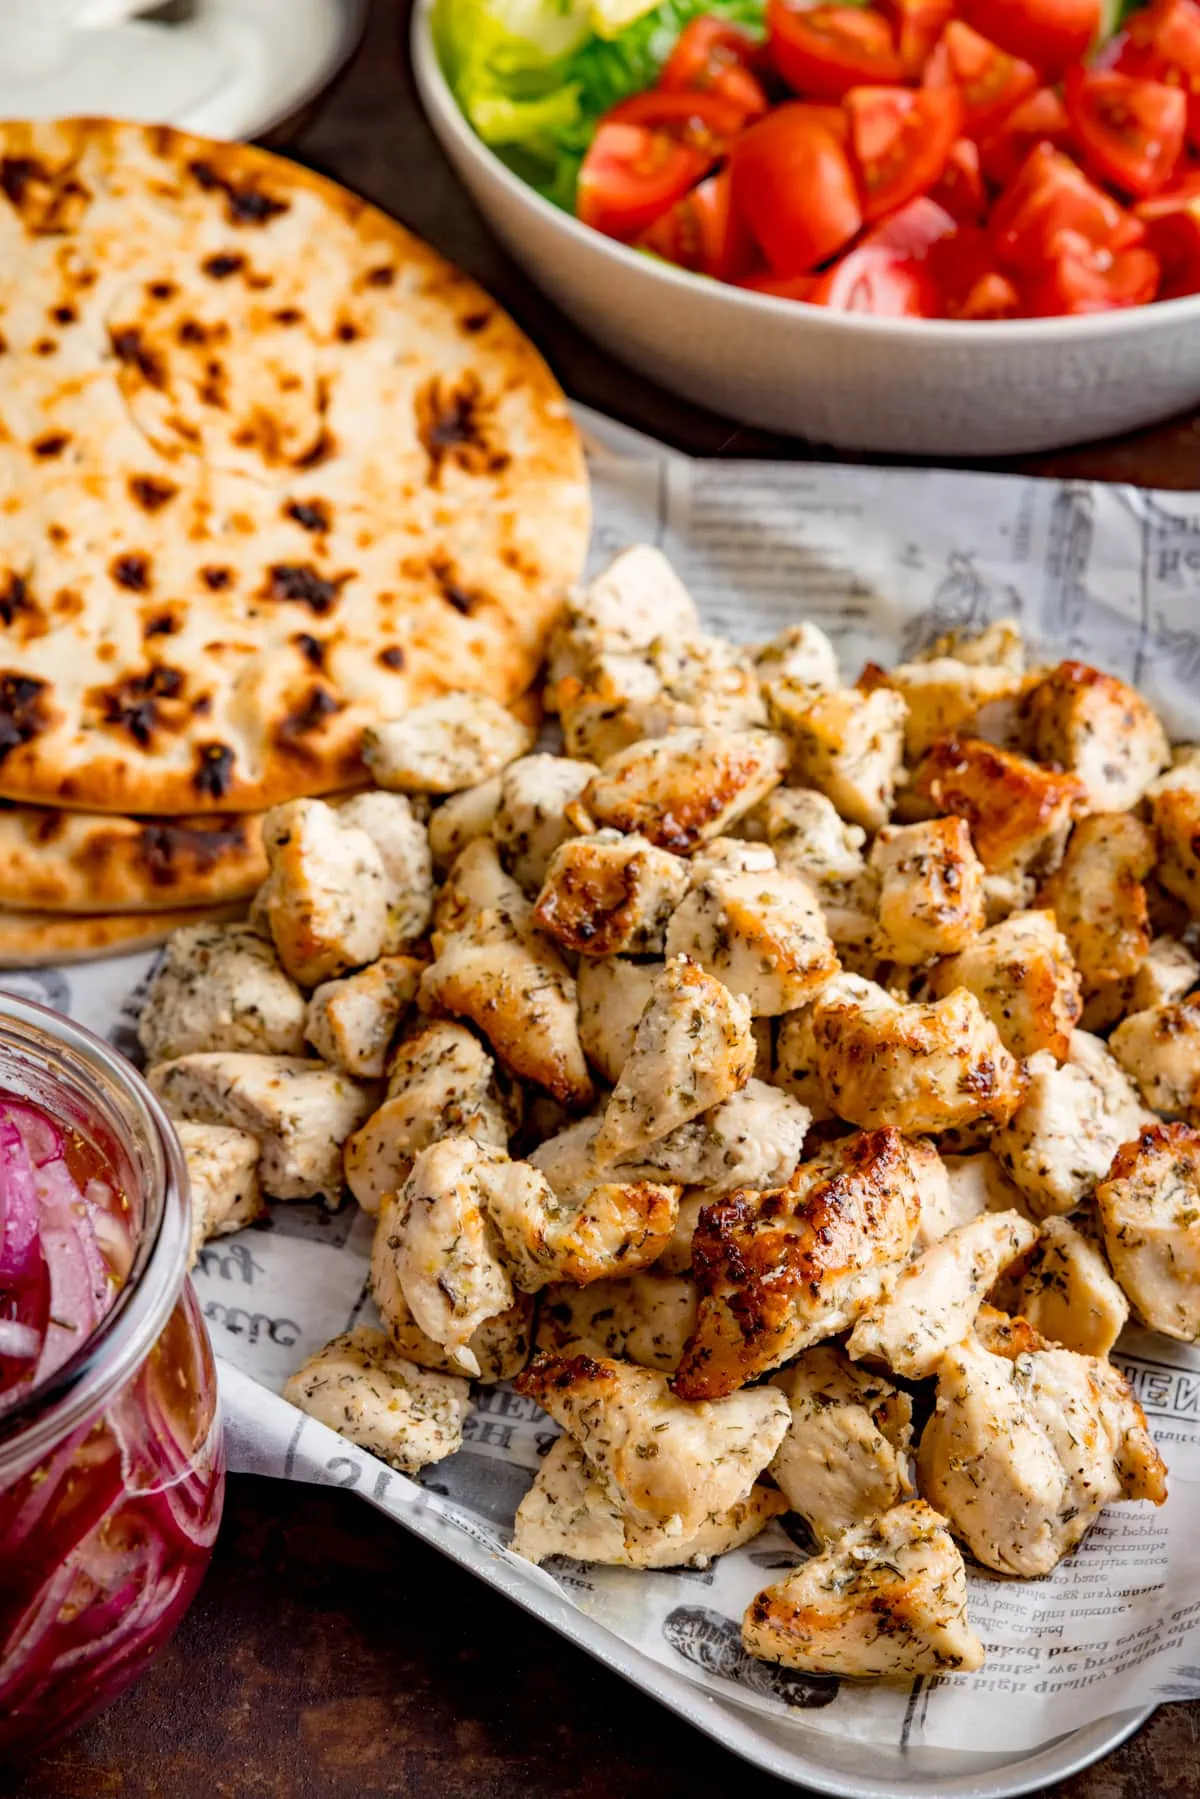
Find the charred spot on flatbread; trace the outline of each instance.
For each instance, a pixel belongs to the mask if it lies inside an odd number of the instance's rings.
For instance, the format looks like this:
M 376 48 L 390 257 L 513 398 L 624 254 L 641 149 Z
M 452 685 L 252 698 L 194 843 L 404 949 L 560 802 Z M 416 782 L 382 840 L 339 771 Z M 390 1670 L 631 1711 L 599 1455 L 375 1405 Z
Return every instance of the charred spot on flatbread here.
M 441 597 L 461 615 L 469 617 L 478 609 L 487 603 L 487 595 L 466 585 L 463 581 L 452 558 L 442 553 L 429 558 L 428 568 L 436 584 Z
M 418 389 L 415 399 L 417 433 L 428 459 L 428 479 L 433 486 L 440 485 L 444 464 L 449 461 L 468 474 L 495 474 L 503 471 L 511 461 L 510 454 L 492 443 L 494 403 L 485 396 L 482 382 L 473 369 L 467 369 L 453 382 L 435 374 Z
M 226 219 L 233 226 L 261 226 L 290 209 L 290 202 L 267 194 L 255 176 L 240 184 L 223 175 L 207 159 L 195 158 L 188 163 L 188 170 L 205 192 L 221 191 L 226 198 Z
M 150 590 L 151 582 L 151 565 L 148 557 L 138 552 L 125 552 L 115 557 L 110 566 L 110 576 L 115 584 L 131 592 L 144 593 Z
M 178 887 L 182 876 L 207 872 L 232 854 L 245 853 L 249 843 L 246 823 L 236 816 L 217 816 L 210 819 L 187 820 L 153 819 L 145 821 L 135 847 L 136 858 L 154 885 Z
M 316 617 L 325 616 L 337 606 L 341 588 L 349 577 L 345 575 L 332 578 L 324 576 L 310 563 L 302 564 L 277 563 L 270 567 L 262 597 L 277 601 L 306 605 Z
M 128 489 L 131 497 L 142 510 L 150 514 L 158 513 L 176 496 L 179 490 L 175 484 L 158 476 L 146 475 L 135 475 L 129 478 Z
M 12 570 L 6 577 L 0 575 L 0 619 L 5 627 L 12 627 L 19 616 L 37 615 L 39 611 L 33 598 L 26 577 Z
M 311 532 L 323 534 L 330 530 L 332 522 L 330 507 L 321 499 L 291 500 L 283 508 L 284 516 Z
M 200 569 L 201 579 L 210 592 L 219 592 L 227 590 L 233 583 L 233 572 L 229 567 L 218 565 L 208 565 Z
M 131 325 L 110 330 L 110 344 L 113 355 L 125 367 L 134 369 L 146 383 L 158 390 L 166 385 L 166 371 L 161 357 L 148 345 L 140 328 Z
M 48 729 L 52 721 L 47 695 L 47 683 L 19 671 L 0 670 L 0 760 Z
M 145 618 L 142 628 L 143 638 L 166 637 L 177 633 L 181 627 L 181 620 L 177 614 L 168 609 Z
M 126 676 L 109 686 L 94 687 L 86 696 L 88 704 L 102 723 L 127 734 L 142 748 L 150 748 L 160 730 L 169 730 L 178 721 L 177 710 L 171 705 L 184 697 L 186 678 L 182 671 L 163 664 L 157 664 L 139 674 Z
M 62 455 L 71 441 L 69 434 L 62 432 L 53 432 L 44 434 L 33 441 L 32 447 L 34 455 L 41 460 L 52 460 Z
M 297 705 L 282 719 L 275 732 L 276 741 L 284 752 L 305 759 L 312 753 L 311 738 L 322 733 L 329 721 L 344 710 L 344 703 L 322 686 L 314 684 L 305 693 Z M 357 763 L 357 751 L 351 759 Z
M 390 670 L 397 671 L 404 668 L 406 660 L 404 649 L 398 645 L 386 646 L 379 651 L 376 659 L 381 666 Z
M 318 671 L 324 671 L 326 646 L 322 641 L 309 633 L 302 632 L 296 634 L 291 641 L 310 665 Z
M 197 745 L 196 762 L 192 782 L 198 795 L 219 801 L 227 795 L 233 784 L 235 757 L 233 750 L 221 742 L 209 742 Z
M 226 252 L 209 255 L 201 264 L 202 272 L 211 279 L 217 281 L 227 280 L 245 268 L 246 264 L 246 257 L 239 252 Z

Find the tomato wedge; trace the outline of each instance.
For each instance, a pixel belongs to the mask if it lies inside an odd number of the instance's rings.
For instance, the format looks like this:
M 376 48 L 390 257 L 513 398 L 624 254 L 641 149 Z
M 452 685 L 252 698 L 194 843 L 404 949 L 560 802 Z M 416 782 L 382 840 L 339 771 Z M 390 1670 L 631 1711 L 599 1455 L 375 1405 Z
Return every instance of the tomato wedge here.
M 809 300 L 820 278 L 812 275 L 786 277 L 771 275 L 755 274 L 742 279 L 738 285 L 748 290 L 782 298 L 805 301 Z
M 990 228 L 991 242 L 1000 266 L 1019 272 L 1035 272 L 1058 255 L 1061 241 L 1067 235 L 1112 253 L 1138 243 L 1145 235 L 1145 226 L 1087 178 L 1071 159 L 1050 145 L 1036 145 L 1015 180 L 994 206 Z
M 947 26 L 929 58 L 924 74 L 924 86 L 934 88 L 955 86 L 962 92 L 966 134 L 980 139 L 996 129 L 1006 116 L 1040 85 L 1038 75 L 1032 65 L 1005 52 L 962 21 L 954 18 Z
M 1070 244 L 1024 287 L 1025 308 L 1037 316 L 1069 315 L 1111 311 L 1144 304 L 1156 297 L 1160 276 L 1159 258 L 1141 245 L 1109 254 L 1078 239 Z
M 1160 299 L 1177 298 L 1200 291 L 1200 198 L 1192 198 L 1156 215 L 1148 221 L 1146 245 L 1159 259 L 1161 270 Z
M 659 78 L 661 90 L 711 93 L 741 110 L 744 121 L 760 117 L 769 109 L 766 94 L 750 66 L 757 47 L 748 33 L 719 19 L 703 15 L 691 21 L 682 32 Z
M 840 100 L 853 86 L 882 85 L 903 80 L 904 72 L 888 21 L 878 12 L 864 7 L 824 5 L 808 8 L 794 0 L 768 0 L 766 15 L 768 42 L 773 62 L 785 82 L 798 93 L 818 99 Z
M 932 248 L 955 231 L 953 219 L 929 199 L 917 199 L 881 223 L 819 279 L 810 297 L 812 303 L 835 310 L 867 313 L 885 317 L 937 317 L 941 310 L 938 290 L 928 260 Z
M 774 272 L 786 276 L 803 275 L 835 255 L 857 232 L 863 220 L 856 182 L 848 157 L 832 132 L 803 105 L 783 104 L 749 127 L 733 145 L 730 160 L 733 200 Z
M 1111 64 L 1117 71 L 1181 87 L 1188 97 L 1188 132 L 1191 143 L 1200 148 L 1200 3 L 1196 0 L 1156 0 L 1156 4 L 1133 14 Z
M 998 187 L 1005 187 L 1014 179 L 1032 148 L 1041 141 L 1060 147 L 1069 141 L 1070 125 L 1065 105 L 1054 88 L 1041 88 L 1017 106 L 1003 121 L 998 130 L 981 143 L 980 150 L 982 168 L 988 180 Z
M 1078 66 L 1068 72 L 1065 89 L 1067 111 L 1075 140 L 1092 169 L 1126 193 L 1145 198 L 1162 188 L 1172 178 L 1183 150 L 1187 129 L 1187 98 L 1180 88 L 1111 71 L 1090 71 Z
M 724 281 L 738 280 L 751 266 L 754 246 L 748 230 L 732 203 L 731 178 L 727 168 L 707 178 L 680 199 L 638 238 L 638 245 L 682 267 Z
M 584 158 L 577 184 L 576 212 L 580 219 L 603 233 L 621 239 L 632 239 L 648 228 L 658 216 L 682 197 L 705 173 L 711 158 L 695 147 L 639 125 L 608 120 L 601 123 Z
M 987 213 L 987 196 L 982 176 L 979 147 L 970 138 L 958 138 L 952 146 L 945 166 L 938 180 L 930 190 L 930 197 L 960 223 L 979 224 Z
M 718 94 L 693 91 L 666 91 L 654 88 L 621 101 L 606 114 L 602 122 L 616 122 L 653 130 L 690 146 L 714 159 L 723 154 L 745 125 L 745 116 L 740 108 Z
M 876 220 L 929 190 L 943 173 L 962 122 L 962 104 L 956 88 L 914 91 L 899 87 L 877 88 L 852 88 L 843 102 L 850 119 L 851 144 L 861 177 L 864 221 Z
M 1006 52 L 1033 65 L 1044 76 L 1056 80 L 1069 65 L 1083 57 L 1099 33 L 1102 21 L 1101 0 L 961 0 L 958 10 L 963 19 Z
M 1016 316 L 1020 310 L 1020 295 L 1014 282 L 996 269 L 994 256 L 985 231 L 978 227 L 968 226 L 932 244 L 929 254 L 929 268 L 941 298 L 943 314 L 948 318 L 963 319 L 1003 318 Z
M 919 79 L 930 53 L 955 11 L 954 0 L 881 0 L 881 7 L 893 21 L 897 50 L 906 78 Z

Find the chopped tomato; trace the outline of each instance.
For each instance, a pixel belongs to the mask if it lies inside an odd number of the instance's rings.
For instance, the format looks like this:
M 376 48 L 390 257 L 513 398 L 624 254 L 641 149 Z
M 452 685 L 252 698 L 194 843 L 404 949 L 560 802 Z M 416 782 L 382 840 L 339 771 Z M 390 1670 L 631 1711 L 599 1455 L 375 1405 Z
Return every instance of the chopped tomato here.
M 722 96 L 694 91 L 667 91 L 656 88 L 632 96 L 614 106 L 601 123 L 612 121 L 650 129 L 689 145 L 714 160 L 724 153 L 745 124 L 745 113 Z
M 940 178 L 930 190 L 930 197 L 961 223 L 979 224 L 987 213 L 987 197 L 982 177 L 979 147 L 969 138 L 959 138 L 954 143 Z
M 690 90 L 714 94 L 739 109 L 747 121 L 761 116 L 769 109 L 766 94 L 750 66 L 757 46 L 751 36 L 737 27 L 714 17 L 700 16 L 686 25 L 660 76 L 660 87 L 667 91 Z
M 1075 140 L 1092 168 L 1120 189 L 1143 198 L 1155 192 L 1170 180 L 1182 154 L 1187 128 L 1187 100 L 1180 88 L 1111 71 L 1090 71 L 1077 66 L 1069 71 L 1066 81 L 1066 106 Z
M 884 220 L 820 277 L 811 295 L 812 303 L 843 311 L 863 312 L 886 317 L 937 317 L 940 312 L 940 298 L 929 260 L 932 248 L 955 232 L 954 220 L 932 201 L 921 197 Z
M 809 8 L 793 0 L 767 0 L 766 23 L 771 56 L 780 75 L 795 92 L 818 99 L 840 100 L 853 86 L 880 85 L 902 81 L 904 72 L 887 19 L 873 9 L 853 6 L 821 5 Z
M 693 186 L 707 170 L 711 158 L 695 147 L 639 125 L 610 121 L 601 123 L 584 158 L 578 180 L 576 209 L 579 219 L 608 235 L 623 239 L 634 239 Z
M 1024 295 L 1026 310 L 1040 317 L 1112 311 L 1143 304 L 1155 298 L 1160 276 L 1159 258 L 1141 246 L 1110 253 L 1076 238 L 1025 285 Z
M 1178 201 L 1172 208 L 1158 210 L 1147 222 L 1146 246 L 1159 258 L 1161 273 L 1159 298 L 1166 299 L 1182 297 L 1200 291 L 1200 195 Z M 1149 203 L 1158 207 L 1160 202 Z
M 843 102 L 850 118 L 851 143 L 861 176 L 864 221 L 876 220 L 929 190 L 943 173 L 962 120 L 962 104 L 956 89 L 914 91 L 899 87 L 879 88 L 852 88 Z
M 924 74 L 924 86 L 935 88 L 954 86 L 961 91 L 964 106 L 966 134 L 981 139 L 997 128 L 1006 116 L 1040 85 L 1037 72 L 1029 63 L 1014 57 L 958 19 L 952 19 L 929 58 Z
M 1115 251 L 1137 243 L 1145 234 L 1145 226 L 1096 185 L 1064 154 L 1045 144 L 1034 147 L 1017 177 L 995 205 L 989 229 L 993 248 L 1000 266 L 1020 272 L 1035 271 L 1059 253 L 1059 240 L 1068 233 L 1102 250 Z
M 730 160 L 733 200 L 774 272 L 787 276 L 805 274 L 837 253 L 859 231 L 862 216 L 856 181 L 846 153 L 832 132 L 802 105 L 784 104 L 747 129 L 733 146 Z
M 1133 208 L 1136 217 L 1147 223 L 1158 217 L 1175 212 L 1200 196 L 1200 170 L 1191 169 L 1155 195 L 1138 201 Z
M 897 51 L 907 79 L 918 79 L 933 48 L 954 13 L 954 0 L 881 0 L 881 7 L 893 21 Z
M 1191 143 L 1200 148 L 1200 3 L 1196 0 L 1156 0 L 1155 4 L 1132 15 L 1112 57 L 1110 65 L 1120 72 L 1180 87 L 1188 97 L 1188 132 Z
M 751 266 L 753 246 L 748 230 L 732 204 L 730 171 L 725 169 L 707 178 L 679 200 L 638 239 L 638 245 L 682 267 L 725 281 L 738 279 Z
M 986 176 L 996 187 L 1005 187 L 1013 180 L 1033 147 L 1041 141 L 1060 147 L 1067 143 L 1070 133 L 1070 125 L 1065 105 L 1055 90 L 1049 87 L 1040 89 L 1019 104 L 1003 121 L 996 132 L 984 139 L 980 147 L 981 163 Z
M 805 301 L 809 300 L 820 278 L 813 275 L 805 275 L 786 277 L 767 274 L 755 274 L 743 278 L 738 285 L 749 290 L 778 297 Z
M 962 0 L 958 10 L 965 21 L 1005 51 L 1033 65 L 1043 75 L 1056 80 L 1070 64 L 1083 57 L 1101 29 L 1101 0 Z
M 996 268 L 994 256 L 985 231 L 978 227 L 968 225 L 934 243 L 929 250 L 929 268 L 940 294 L 945 317 L 961 319 L 1003 318 L 1015 316 L 1020 311 L 1020 298 L 1016 285 Z

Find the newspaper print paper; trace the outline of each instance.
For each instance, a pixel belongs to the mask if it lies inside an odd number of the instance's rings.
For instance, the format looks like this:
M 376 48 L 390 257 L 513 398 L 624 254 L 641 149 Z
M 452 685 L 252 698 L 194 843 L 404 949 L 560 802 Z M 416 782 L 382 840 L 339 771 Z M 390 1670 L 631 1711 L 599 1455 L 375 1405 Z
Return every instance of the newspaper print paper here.
M 374 1313 L 364 1291 L 372 1223 L 350 1202 L 337 1213 L 306 1205 L 276 1205 L 270 1224 L 206 1248 L 195 1281 L 221 1363 L 233 1468 L 348 1487 L 463 1559 L 562 1629 L 564 1598 L 638 1652 L 636 1662 L 677 1692 L 681 1676 L 712 1696 L 769 1716 L 776 1748 L 782 1720 L 859 1740 L 1014 1752 L 1127 1708 L 1200 1693 L 1200 1355 L 1163 1338 L 1128 1332 L 1115 1358 L 1131 1377 L 1170 1467 L 1171 1500 L 1159 1511 L 1145 1504 L 1111 1507 L 1080 1549 L 1049 1577 L 1030 1584 L 972 1571 L 969 1610 L 989 1653 L 979 1675 L 875 1689 L 797 1675 L 749 1660 L 739 1648 L 738 1620 L 752 1594 L 810 1552 L 803 1525 L 778 1526 L 709 1570 L 650 1574 L 563 1564 L 537 1571 L 505 1549 L 512 1516 L 555 1430 L 530 1402 L 503 1388 L 479 1389 L 463 1452 L 411 1482 L 301 1415 L 278 1396 L 287 1375 L 331 1337 Z M 832 635 L 847 668 L 912 652 L 948 626 L 976 627 L 1005 614 L 1017 615 L 1028 637 L 1059 654 L 1078 654 L 1139 683 L 1162 710 L 1175 736 L 1200 735 L 1200 496 L 969 474 L 808 465 L 695 462 L 585 413 L 595 484 L 594 564 L 638 538 L 658 542 L 678 566 L 712 627 L 739 638 L 763 637 L 804 616 Z M 0 983 L 70 1013 L 133 1053 L 138 991 L 154 958 L 141 955 L 76 969 L 3 974 Z

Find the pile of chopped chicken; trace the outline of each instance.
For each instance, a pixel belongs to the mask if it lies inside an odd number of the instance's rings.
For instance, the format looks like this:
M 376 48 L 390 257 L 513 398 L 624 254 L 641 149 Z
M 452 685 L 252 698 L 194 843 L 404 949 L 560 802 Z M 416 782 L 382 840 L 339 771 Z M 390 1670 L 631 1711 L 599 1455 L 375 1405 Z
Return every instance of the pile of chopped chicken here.
M 369 734 L 363 751 L 376 791 L 280 806 L 266 820 L 270 873 L 246 923 L 178 932 L 153 980 L 140 1028 L 152 1085 L 180 1126 L 196 1200 L 197 1240 L 251 1221 L 263 1200 L 352 1195 L 376 1221 L 370 1285 L 383 1323 L 332 1342 L 291 1379 L 293 1402 L 407 1473 L 456 1451 L 475 1383 L 511 1380 L 562 1428 L 516 1516 L 515 1551 L 637 1568 L 707 1564 L 791 1510 L 807 1523 L 819 1551 L 750 1603 L 743 1628 L 749 1653 L 800 1670 L 893 1678 L 978 1668 L 983 1651 L 967 1620 L 963 1551 L 1003 1574 L 1043 1575 L 1078 1544 L 1107 1503 L 1165 1498 L 1164 1469 L 1137 1401 L 1108 1356 L 1129 1314 L 1181 1340 L 1200 1337 L 1200 748 L 1172 750 L 1149 705 L 1123 682 L 1076 661 L 1031 668 L 1014 625 L 940 641 L 920 659 L 846 683 L 828 639 L 808 623 L 761 647 L 736 646 L 704 633 L 689 596 L 657 550 L 632 548 L 573 601 L 553 643 L 544 694 L 568 754 L 538 753 L 532 729 L 486 698 L 453 693 Z

